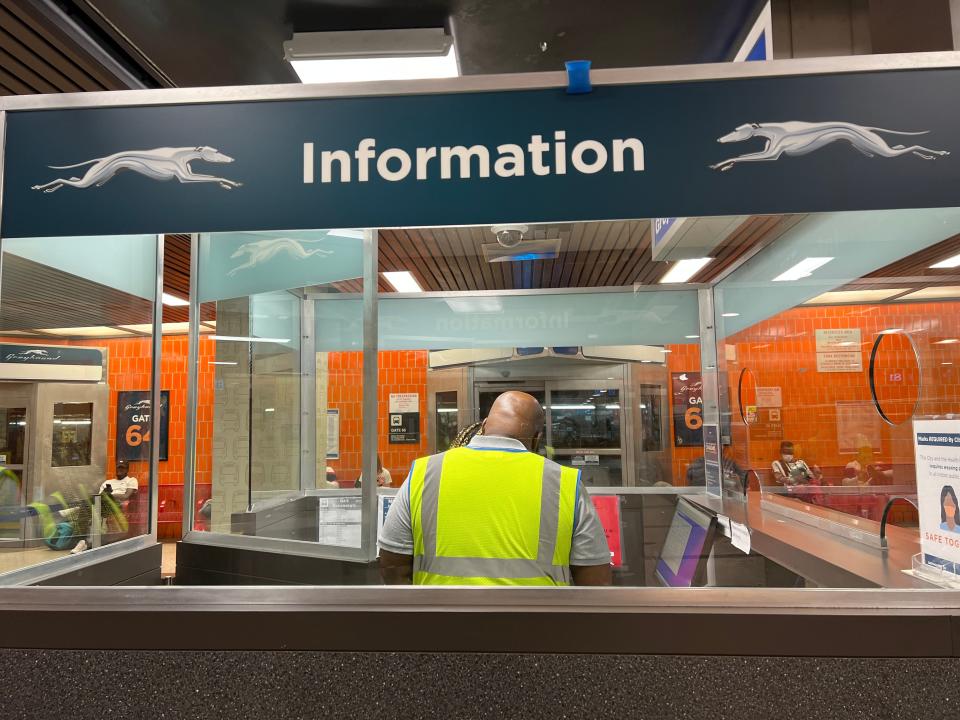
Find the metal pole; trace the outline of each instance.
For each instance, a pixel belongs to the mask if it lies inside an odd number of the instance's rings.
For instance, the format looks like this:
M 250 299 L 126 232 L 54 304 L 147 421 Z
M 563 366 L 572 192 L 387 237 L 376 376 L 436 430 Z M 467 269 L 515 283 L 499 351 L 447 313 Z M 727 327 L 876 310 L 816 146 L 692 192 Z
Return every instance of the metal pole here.
M 163 304 L 162 300 L 163 288 L 165 235 L 159 234 L 156 238 L 156 274 L 152 324 L 153 328 L 152 339 L 152 359 L 150 432 L 151 436 L 150 449 L 150 510 L 148 521 L 151 538 L 156 542 L 158 531 L 159 467 L 161 417 L 161 389 Z
M 316 489 L 316 472 L 318 460 L 317 437 L 317 419 L 316 415 L 317 399 L 316 357 L 314 300 L 308 297 L 299 299 L 301 328 L 300 359 L 300 492 Z
M 192 532 L 195 497 L 196 439 L 198 389 L 198 353 L 200 317 L 198 295 L 198 282 L 200 234 L 191 234 L 191 245 L 189 291 L 189 312 L 188 371 L 186 417 L 184 461 L 184 480 L 182 514 L 182 537 Z
M 372 562 L 376 557 L 376 545 L 377 523 L 375 518 L 377 494 L 378 388 L 378 308 L 377 304 L 378 288 L 378 231 L 374 229 L 364 230 L 363 251 L 363 387 L 362 476 L 364 480 L 361 490 L 362 501 L 361 548 L 367 559 Z

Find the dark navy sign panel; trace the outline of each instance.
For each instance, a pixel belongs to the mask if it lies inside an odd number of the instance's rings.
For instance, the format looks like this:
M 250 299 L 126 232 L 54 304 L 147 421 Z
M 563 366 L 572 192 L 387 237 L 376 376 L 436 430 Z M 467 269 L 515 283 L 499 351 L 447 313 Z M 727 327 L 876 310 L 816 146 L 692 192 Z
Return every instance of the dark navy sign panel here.
M 81 366 L 101 366 L 103 362 L 102 351 L 95 349 L 81 348 L 62 346 L 46 346 L 11 344 L 0 344 L 0 363 L 36 365 Z
M 587 95 L 567 95 L 562 88 L 548 90 L 145 107 L 8 112 L 2 234 L 8 237 L 346 227 L 375 227 L 589 220 L 921 207 L 960 206 L 960 69 L 924 70 L 599 87 Z M 643 142 L 645 170 L 614 172 L 610 163 L 595 175 L 574 171 L 568 158 L 566 174 L 533 175 L 528 158 L 524 177 L 501 177 L 440 179 L 434 164 L 429 179 L 416 181 L 414 173 L 394 183 L 380 177 L 372 160 L 369 181 L 359 183 L 355 159 L 350 182 L 321 183 L 317 164 L 314 184 L 304 184 L 304 143 L 313 142 L 316 161 L 324 150 L 354 153 L 363 138 L 375 138 L 377 153 L 397 147 L 414 156 L 416 148 L 483 144 L 491 150 L 491 168 L 498 144 L 526 145 L 534 134 L 553 145 L 556 130 L 565 132 L 567 153 L 582 140 L 595 140 L 609 148 L 615 138 L 637 138 Z M 870 143 L 858 151 L 842 133 L 831 140 L 829 127 L 817 136 L 822 143 L 808 153 L 764 159 L 762 138 L 716 142 L 744 124 L 849 123 L 923 135 L 879 134 L 885 147 L 920 145 L 949 155 L 883 157 Z M 136 156 L 104 184 L 81 189 L 66 186 L 48 194 L 32 187 L 84 175 L 95 165 L 50 170 L 128 151 L 211 147 L 235 161 L 191 160 L 191 173 L 223 178 L 226 183 L 171 180 L 170 162 Z M 796 151 L 804 132 L 773 130 L 780 144 Z M 723 170 L 710 168 L 728 159 L 758 153 Z M 394 171 L 402 164 L 395 157 L 388 166 Z

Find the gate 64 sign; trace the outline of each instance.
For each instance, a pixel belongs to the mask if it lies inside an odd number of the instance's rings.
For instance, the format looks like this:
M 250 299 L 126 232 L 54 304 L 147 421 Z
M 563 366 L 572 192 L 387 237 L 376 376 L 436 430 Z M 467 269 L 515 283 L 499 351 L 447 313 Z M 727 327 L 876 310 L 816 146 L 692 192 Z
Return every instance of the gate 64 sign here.
M 118 393 L 117 412 L 117 460 L 137 461 L 148 460 L 150 456 L 151 428 L 151 403 L 149 391 L 125 391 Z M 166 461 L 168 456 L 169 391 L 162 391 L 160 416 L 155 428 L 159 435 L 159 459 Z

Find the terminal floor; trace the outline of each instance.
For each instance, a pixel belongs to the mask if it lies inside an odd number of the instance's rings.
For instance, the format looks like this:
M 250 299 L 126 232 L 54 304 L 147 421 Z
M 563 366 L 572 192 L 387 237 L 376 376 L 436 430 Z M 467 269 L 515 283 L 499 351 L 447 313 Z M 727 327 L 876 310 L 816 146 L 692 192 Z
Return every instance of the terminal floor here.
M 16 548 L 0 549 L 0 574 L 50 561 L 59 557 L 69 554 L 69 551 L 55 551 L 42 546 L 35 548 Z

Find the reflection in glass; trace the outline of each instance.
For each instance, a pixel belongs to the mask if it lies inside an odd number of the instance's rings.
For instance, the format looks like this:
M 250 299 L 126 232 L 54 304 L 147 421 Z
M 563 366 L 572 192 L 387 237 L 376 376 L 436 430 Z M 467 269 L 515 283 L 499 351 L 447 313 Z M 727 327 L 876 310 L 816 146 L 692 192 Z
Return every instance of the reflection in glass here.
M 436 444 L 437 452 L 443 452 L 449 449 L 458 431 L 457 391 L 443 391 L 436 393 Z
M 598 389 L 596 390 L 556 390 L 551 393 L 551 435 L 552 445 L 559 449 L 604 449 L 620 448 L 620 414 L 619 391 L 615 389 Z
M 90 466 L 92 433 L 93 403 L 55 403 L 54 408 L 51 463 L 53 467 Z

